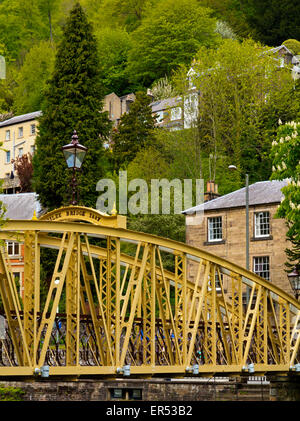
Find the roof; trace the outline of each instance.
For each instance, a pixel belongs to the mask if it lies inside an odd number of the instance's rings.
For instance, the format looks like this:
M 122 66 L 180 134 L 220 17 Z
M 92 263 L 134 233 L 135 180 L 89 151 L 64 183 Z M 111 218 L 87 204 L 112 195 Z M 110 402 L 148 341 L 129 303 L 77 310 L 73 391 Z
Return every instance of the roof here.
M 151 107 L 153 112 L 156 112 L 162 110 L 179 106 L 181 104 L 182 98 L 180 97 L 172 97 L 174 98 L 169 98 L 161 100 L 156 101 L 151 103 L 150 106 Z
M 130 93 L 126 94 L 122 96 L 120 96 L 120 99 L 124 100 L 122 99 L 134 100 L 135 96 L 135 94 L 133 93 Z
M 34 215 L 35 210 L 37 218 L 41 211 L 41 206 L 38 200 L 38 195 L 35 193 L 20 193 L 18 194 L 0 194 L 0 200 L 4 205 L 6 209 L 5 217 L 10 219 L 23 220 L 28 220 L 32 219 Z
M 41 116 L 42 114 L 42 112 L 41 111 L 37 111 L 35 112 L 29 113 L 13 117 L 0 123 L 0 127 L 2 127 L 17 124 L 25 121 L 34 120 Z
M 281 189 L 288 184 L 288 180 L 274 180 L 268 181 L 257 182 L 249 186 L 249 206 L 261 205 L 275 203 L 280 203 L 283 196 Z M 245 207 L 245 199 L 246 187 L 243 188 L 196 206 L 183 211 L 184 214 L 191 214 L 197 211 L 203 211 L 224 209 L 228 208 Z
M 275 53 L 281 50 L 282 49 L 286 50 L 287 53 L 293 56 L 293 53 L 283 44 L 279 46 L 278 46 L 267 51 L 267 52 L 271 52 Z

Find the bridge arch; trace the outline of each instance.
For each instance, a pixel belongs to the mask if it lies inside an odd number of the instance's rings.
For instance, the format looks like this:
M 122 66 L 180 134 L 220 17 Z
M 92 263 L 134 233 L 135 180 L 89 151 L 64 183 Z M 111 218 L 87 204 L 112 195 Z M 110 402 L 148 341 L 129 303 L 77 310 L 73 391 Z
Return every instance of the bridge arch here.
M 8 256 L 2 246 L 0 256 L 0 292 L 3 305 L 3 318 L 7 329 L 0 339 L 0 375 L 18 375 L 31 376 L 48 366 L 50 375 L 197 375 L 283 372 L 298 370 L 300 361 L 300 304 L 286 292 L 249 271 L 223 259 L 186 244 L 148 234 L 127 230 L 125 221 L 119 216 L 105 216 L 95 223 L 96 218 L 82 214 L 82 208 L 74 207 L 68 218 L 64 217 L 67 207 L 30 221 L 8 221 L 0 232 L 0 240 L 24 242 L 24 294 L 22 300 L 17 291 L 10 268 Z M 54 250 L 53 272 L 43 301 L 41 292 L 40 269 L 45 248 Z M 245 287 L 251 289 L 249 303 L 244 303 Z M 192 283 L 190 273 L 195 275 Z

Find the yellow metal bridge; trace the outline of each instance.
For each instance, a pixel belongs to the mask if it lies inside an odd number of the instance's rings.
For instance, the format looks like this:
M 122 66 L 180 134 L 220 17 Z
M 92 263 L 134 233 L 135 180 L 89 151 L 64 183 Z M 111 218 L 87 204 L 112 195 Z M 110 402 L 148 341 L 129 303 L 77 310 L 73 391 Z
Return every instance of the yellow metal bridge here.
M 39 374 L 70 376 L 106 376 L 129 375 L 138 376 L 233 375 L 243 373 L 300 372 L 300 304 L 292 297 L 274 285 L 235 264 L 185 244 L 143 233 L 126 230 L 126 218 L 119 215 L 108 216 L 91 209 L 80 207 L 64 207 L 29 221 L 7 221 L 0 233 L 0 240 L 24 242 L 24 293 L 21 297 L 15 284 L 5 247 L 1 244 L 0 261 L 1 327 L 0 338 L 0 376 L 31 376 Z M 54 259 L 52 276 L 48 284 L 41 285 L 41 269 L 48 258 L 43 249 L 51 249 Z M 251 291 L 248 304 L 243 301 L 246 287 Z M 195 275 L 192 283 L 189 276 L 192 270 Z

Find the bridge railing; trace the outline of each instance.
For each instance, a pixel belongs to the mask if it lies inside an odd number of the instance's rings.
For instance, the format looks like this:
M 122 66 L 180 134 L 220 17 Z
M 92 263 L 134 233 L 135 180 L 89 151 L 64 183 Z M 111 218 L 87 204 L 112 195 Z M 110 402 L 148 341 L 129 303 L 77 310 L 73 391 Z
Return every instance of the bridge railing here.
M 42 367 L 50 367 L 49 375 L 169 375 L 192 376 L 212 374 L 246 373 L 250 375 L 272 372 L 297 371 L 300 363 L 299 347 L 300 339 L 300 305 L 295 299 L 274 285 L 252 273 L 230 262 L 182 243 L 125 229 L 71 222 L 36 221 L 9 221 L 0 234 L 0 239 L 8 239 L 24 243 L 24 294 L 22 300 L 17 295 L 5 254 L 0 254 L 0 290 L 6 326 L 5 338 L 0 339 L 0 375 L 31 375 L 42 372 Z M 243 295 L 247 286 L 250 291 L 249 303 L 245 305 Z M 45 267 L 49 283 L 42 283 Z M 52 267 L 49 263 L 49 254 L 45 249 L 51 250 Z

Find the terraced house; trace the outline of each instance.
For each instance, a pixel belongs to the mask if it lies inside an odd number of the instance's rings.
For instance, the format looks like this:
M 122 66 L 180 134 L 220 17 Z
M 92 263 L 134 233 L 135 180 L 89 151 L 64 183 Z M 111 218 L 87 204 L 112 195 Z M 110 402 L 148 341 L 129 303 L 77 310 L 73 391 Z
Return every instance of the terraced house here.
M 38 123 L 37 119 L 41 115 L 41 111 L 40 111 L 30 113 L 13 117 L 0 123 L 0 140 L 3 144 L 3 150 L 0 150 L 0 179 L 4 179 L 3 188 L 4 193 L 15 193 L 20 191 L 20 184 L 14 166 L 14 161 L 16 158 L 29 153 L 33 155 L 35 150 L 35 142 Z
M 278 286 L 293 296 L 293 292 L 290 285 L 285 268 L 286 257 L 285 250 L 289 245 L 286 239 L 287 226 L 283 219 L 275 218 L 275 214 L 283 196 L 281 189 L 287 184 L 287 180 L 280 181 L 279 180 L 257 182 L 249 186 L 249 270 Z M 246 268 L 246 210 L 245 187 L 220 197 L 215 193 L 213 200 L 208 200 L 204 203 L 184 211 L 186 218 L 186 242 L 190 245 L 197 247 Z M 196 274 L 192 263 L 189 268 L 189 276 L 191 280 L 195 279 Z M 194 225 L 193 220 L 201 209 L 203 212 L 202 216 Z

